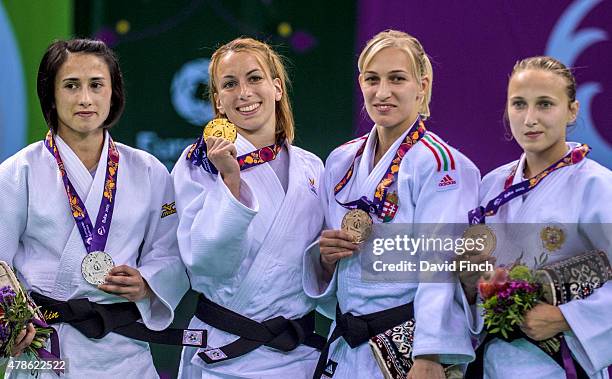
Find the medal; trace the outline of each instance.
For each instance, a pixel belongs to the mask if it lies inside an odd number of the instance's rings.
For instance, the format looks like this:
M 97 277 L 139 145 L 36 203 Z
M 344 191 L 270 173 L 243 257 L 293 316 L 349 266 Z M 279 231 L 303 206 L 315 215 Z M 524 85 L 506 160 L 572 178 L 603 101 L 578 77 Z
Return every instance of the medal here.
M 208 139 L 208 137 L 213 137 L 222 138 L 230 142 L 235 142 L 237 137 L 237 133 L 235 125 L 228 120 L 224 118 L 217 118 L 209 122 L 205 127 L 203 132 L 204 140 Z
M 481 240 L 479 241 L 484 247 L 480 250 L 476 249 L 468 252 L 468 254 L 473 255 L 477 255 L 482 254 L 488 256 L 495 250 L 496 246 L 496 237 L 492 230 L 484 224 L 474 224 L 469 227 L 463 234 L 464 241 L 467 239 L 471 239 L 474 241 Z
M 114 267 L 114 263 L 110 255 L 104 251 L 109 234 L 114 207 L 117 187 L 117 176 L 119 165 L 119 153 L 110 135 L 108 137 L 108 148 L 105 179 L 101 201 L 95 225 L 92 222 L 84 203 L 71 183 L 65 170 L 65 166 L 60 156 L 52 134 L 50 131 L 45 140 L 45 145 L 49 151 L 55 158 L 63 180 L 71 212 L 84 244 L 87 254 L 82 262 L 81 269 L 83 278 L 89 283 L 95 285 L 104 283 L 104 278 L 110 270 Z
M 372 231 L 372 227 L 373 223 L 372 219 L 368 213 L 360 209 L 353 209 L 346 213 L 341 222 L 341 229 L 351 235 L 354 243 L 361 243 L 368 239 Z
M 104 279 L 110 270 L 115 266 L 111 256 L 103 251 L 96 251 L 87 254 L 84 258 L 81 265 L 81 271 L 84 279 L 89 283 L 93 285 L 99 285 L 104 283 Z

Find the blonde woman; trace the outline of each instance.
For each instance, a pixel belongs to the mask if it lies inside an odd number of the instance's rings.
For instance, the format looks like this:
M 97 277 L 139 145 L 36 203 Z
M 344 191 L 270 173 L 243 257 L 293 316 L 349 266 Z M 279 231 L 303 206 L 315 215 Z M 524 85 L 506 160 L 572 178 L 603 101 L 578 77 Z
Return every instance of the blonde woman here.
M 374 125 L 370 133 L 336 148 L 327 159 L 322 195 L 326 209 L 326 227 L 317 243 L 306 250 L 304 283 L 307 294 L 315 299 L 324 299 L 335 295 L 338 301 L 336 317 L 329 340 L 328 351 L 324 350 L 315 376 L 325 375 L 337 378 L 383 378 L 367 342 L 374 335 L 414 318 L 415 324 L 412 352 L 414 363 L 408 374 L 409 378 L 444 378 L 442 363 L 461 363 L 470 361 L 473 355 L 466 318 L 461 303 L 465 300 L 457 283 L 374 283 L 362 281 L 360 255 L 368 253 L 361 251 L 351 235 L 340 229 L 343 218 L 360 210 L 362 217 L 368 217 L 375 223 L 436 224 L 465 222 L 465 213 L 477 202 L 477 190 L 480 177 L 478 169 L 464 156 L 426 128 L 424 121 L 430 116 L 429 105 L 432 90 L 433 74 L 429 59 L 417 39 L 401 31 L 387 30 L 376 35 L 367 43 L 358 59 L 359 81 L 367 112 Z
M 287 91 L 287 76 L 280 57 L 267 44 L 248 38 L 238 38 L 218 48 L 212 56 L 209 68 L 210 80 L 210 97 L 215 107 L 216 117 L 235 124 L 237 135 L 235 141 L 211 136 L 187 149 L 173 170 L 179 217 L 178 239 L 182 258 L 188 269 L 193 289 L 201 294 L 197 310 L 190 327 L 208 329 L 208 349 L 184 348 L 179 375 L 183 378 L 247 378 L 278 377 L 307 378 L 314 370 L 321 341 L 313 337 L 315 301 L 306 296 L 302 287 L 302 254 L 305 248 L 317 238 L 323 223 L 323 210 L 320 204 L 320 179 L 323 169 L 322 161 L 311 153 L 292 145 L 294 134 L 293 117 Z M 217 136 L 225 135 L 225 131 L 218 130 Z M 218 125 L 227 125 L 226 121 L 218 121 Z

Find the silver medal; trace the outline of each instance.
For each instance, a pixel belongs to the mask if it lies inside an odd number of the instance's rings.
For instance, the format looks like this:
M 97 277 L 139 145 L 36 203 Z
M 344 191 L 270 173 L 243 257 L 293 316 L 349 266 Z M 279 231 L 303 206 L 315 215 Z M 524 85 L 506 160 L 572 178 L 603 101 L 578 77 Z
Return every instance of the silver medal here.
M 96 286 L 104 283 L 104 278 L 114 266 L 114 263 L 110 255 L 102 251 L 97 251 L 86 254 L 82 262 L 81 269 L 83 278 L 89 283 Z

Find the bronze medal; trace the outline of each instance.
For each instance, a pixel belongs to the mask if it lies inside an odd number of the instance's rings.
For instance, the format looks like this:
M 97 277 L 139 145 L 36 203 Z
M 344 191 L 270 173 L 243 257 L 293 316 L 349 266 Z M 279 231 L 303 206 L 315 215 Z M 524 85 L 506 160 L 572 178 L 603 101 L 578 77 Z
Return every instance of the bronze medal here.
M 476 249 L 466 253 L 472 255 L 476 255 L 483 254 L 487 256 L 492 254 L 496 247 L 496 237 L 492 230 L 484 224 L 474 224 L 469 227 L 463 234 L 463 240 L 470 239 L 475 241 L 479 239 L 483 241 L 479 241 L 484 245 L 483 249 Z
M 372 231 L 373 222 L 372 219 L 368 213 L 360 209 L 353 209 L 346 213 L 341 222 L 341 229 L 351 235 L 354 243 L 361 243 L 367 240 Z
M 235 142 L 237 135 L 236 126 L 228 120 L 224 118 L 218 118 L 212 120 L 205 126 L 203 134 L 205 142 L 208 137 L 213 137 L 222 138 L 230 142 Z

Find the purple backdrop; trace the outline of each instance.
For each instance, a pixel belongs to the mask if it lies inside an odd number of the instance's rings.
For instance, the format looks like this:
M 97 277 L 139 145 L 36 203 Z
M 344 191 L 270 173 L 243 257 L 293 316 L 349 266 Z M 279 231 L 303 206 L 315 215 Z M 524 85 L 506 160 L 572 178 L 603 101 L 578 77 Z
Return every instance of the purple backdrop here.
M 608 72 L 612 66 L 612 22 L 612 2 L 599 0 L 479 1 L 450 1 L 360 0 L 358 14 L 357 55 L 365 45 L 366 41 L 379 31 L 390 28 L 402 30 L 416 36 L 432 59 L 434 75 L 431 109 L 432 115 L 427 125 L 455 147 L 462 151 L 478 165 L 483 175 L 499 165 L 518 158 L 520 150 L 515 141 L 508 141 L 502 120 L 505 102 L 507 78 L 516 60 L 529 56 L 550 54 L 575 68 L 581 105 L 578 121 L 568 139 L 590 144 L 594 148 L 591 157 L 612 168 L 612 75 Z M 358 134 L 367 131 L 372 125 L 365 112 L 361 94 L 357 83 L 355 87 L 356 104 L 355 115 Z

